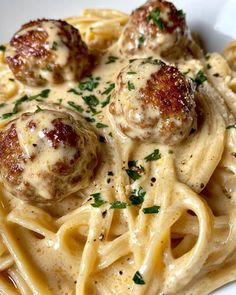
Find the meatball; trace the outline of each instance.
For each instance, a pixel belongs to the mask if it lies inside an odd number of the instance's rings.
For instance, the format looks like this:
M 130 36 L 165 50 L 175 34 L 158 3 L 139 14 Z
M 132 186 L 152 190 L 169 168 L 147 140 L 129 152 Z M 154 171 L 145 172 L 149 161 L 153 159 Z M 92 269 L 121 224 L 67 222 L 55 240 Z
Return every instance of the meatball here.
M 6 51 L 6 60 L 15 77 L 21 82 L 30 86 L 36 86 L 45 85 L 49 82 L 54 83 L 61 83 L 70 80 L 78 80 L 88 65 L 89 63 L 89 57 L 88 50 L 85 44 L 82 40 L 79 31 L 64 21 L 58 20 L 53 20 L 41 19 L 43 20 L 32 21 L 22 26 L 22 28 L 13 36 Z
M 182 10 L 177 10 L 173 4 L 167 1 L 161 0 L 152 0 L 147 2 L 132 13 L 130 19 L 125 28 L 122 35 L 121 34 L 120 45 L 121 51 L 131 54 L 140 53 L 140 52 L 149 50 L 163 57 L 170 55 L 177 56 L 183 54 L 183 50 L 186 46 L 188 42 L 188 31 L 185 19 L 185 16 Z
M 115 89 L 112 95 L 112 100 L 109 110 L 116 125 L 124 134 L 133 139 L 173 145 L 179 143 L 188 136 L 193 126 L 195 127 L 196 118 L 193 83 L 176 68 L 168 65 L 159 60 L 148 58 L 146 59 L 138 59 L 131 61 L 129 65 L 122 70 L 118 75 Z
M 93 131 L 89 130 L 79 118 L 74 118 L 71 114 L 41 108 L 36 111 L 24 113 L 19 117 L 7 125 L 0 133 L 0 172 L 3 183 L 7 190 L 17 197 L 24 200 L 42 203 L 51 203 L 62 199 L 70 194 L 88 186 L 98 162 L 98 155 L 99 145 L 97 137 Z

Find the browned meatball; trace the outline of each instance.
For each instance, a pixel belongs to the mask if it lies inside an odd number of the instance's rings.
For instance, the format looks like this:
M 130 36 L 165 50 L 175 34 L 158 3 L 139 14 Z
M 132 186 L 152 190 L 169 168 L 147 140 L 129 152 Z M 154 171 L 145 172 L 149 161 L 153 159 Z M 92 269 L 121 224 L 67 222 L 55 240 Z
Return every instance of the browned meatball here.
M 94 132 L 86 128 L 79 118 L 75 118 L 69 114 L 57 111 L 43 109 L 39 111 L 24 113 L 17 119 L 9 123 L 0 133 L 0 167 L 1 177 L 6 189 L 12 193 L 15 197 L 34 202 L 49 203 L 62 199 L 74 192 L 88 186 L 98 161 L 98 154 L 99 144 L 96 136 Z
M 116 124 L 124 134 L 133 139 L 145 140 L 151 142 L 165 143 L 172 145 L 180 143 L 185 138 L 189 135 L 191 129 L 195 122 L 196 113 L 195 112 L 194 89 L 191 81 L 182 74 L 177 68 L 165 64 L 158 60 L 154 60 L 150 59 L 138 59 L 131 62 L 127 67 L 122 70 L 118 76 L 115 90 L 113 93 L 113 100 L 110 106 L 110 112 Z
M 125 28 L 121 37 L 120 42 L 121 51 L 132 54 L 149 50 L 162 56 L 172 55 L 177 56 L 181 54 L 188 41 L 188 31 L 184 14 L 181 9 L 179 12 L 172 3 L 162 0 L 150 0 L 133 12 L 128 23 Z
M 78 80 L 88 65 L 89 59 L 88 49 L 82 40 L 78 30 L 64 21 L 58 20 L 53 20 L 41 19 L 43 20 L 32 21 L 22 26 L 22 27 L 12 38 L 6 52 L 6 60 L 16 78 L 27 85 L 32 86 L 44 85 L 49 82 L 56 83 L 61 83 L 68 80 Z

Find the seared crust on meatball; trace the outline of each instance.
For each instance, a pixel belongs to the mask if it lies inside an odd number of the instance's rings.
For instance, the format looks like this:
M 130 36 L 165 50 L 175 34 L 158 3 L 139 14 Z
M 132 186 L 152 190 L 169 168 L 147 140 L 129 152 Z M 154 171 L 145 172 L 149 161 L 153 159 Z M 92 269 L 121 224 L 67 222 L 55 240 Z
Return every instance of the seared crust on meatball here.
M 32 86 L 46 85 L 48 82 L 57 83 L 61 83 L 68 80 L 79 80 L 82 74 L 88 66 L 89 62 L 89 57 L 88 50 L 85 44 L 82 40 L 78 30 L 64 21 L 58 20 L 53 20 L 41 19 L 43 20 L 32 21 L 22 26 L 22 27 L 12 38 L 6 52 L 6 60 L 9 66 L 16 78 L 25 84 Z
M 14 196 L 31 202 L 50 203 L 60 200 L 72 193 L 88 186 L 98 162 L 98 156 L 99 144 L 95 133 L 87 128 L 79 118 L 75 118 L 69 114 L 45 109 L 34 113 L 31 112 L 22 114 L 19 118 L 8 124 L 4 130 L 0 132 L 0 165 L 1 177 L 7 190 L 11 192 Z
M 180 72 L 177 68 L 165 64 L 158 60 L 154 60 L 150 59 L 137 59 L 130 63 L 130 65 L 123 69 L 118 76 L 115 90 L 113 94 L 113 100 L 110 106 L 110 111 L 116 124 L 124 134 L 133 139 L 138 140 L 145 140 L 151 142 L 163 143 L 173 145 L 179 143 L 188 136 L 192 127 L 195 126 L 196 119 L 194 95 L 194 89 L 191 81 Z
M 181 10 L 178 11 L 174 5 L 170 2 L 162 0 L 150 0 L 143 5 L 132 12 L 130 19 L 124 30 L 120 41 L 121 47 L 121 51 L 132 54 L 146 50 L 144 51 L 150 50 L 164 57 L 170 55 L 177 56 L 183 53 L 184 48 L 188 42 L 188 31 L 185 19 L 185 16 Z

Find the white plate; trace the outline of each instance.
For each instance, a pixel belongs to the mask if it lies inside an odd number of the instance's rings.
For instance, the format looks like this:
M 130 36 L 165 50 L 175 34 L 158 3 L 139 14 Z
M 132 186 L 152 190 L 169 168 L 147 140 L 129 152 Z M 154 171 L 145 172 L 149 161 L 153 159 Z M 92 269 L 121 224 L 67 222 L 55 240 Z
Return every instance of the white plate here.
M 108 0 L 42 0 L 38 1 L 30 0 L 0 0 L 0 44 L 9 41 L 11 37 L 22 24 L 30 20 L 43 17 L 50 18 L 61 18 L 79 14 L 80 10 L 86 7 L 95 8 L 113 8 L 128 12 L 142 4 L 146 0 L 119 0 L 112 3 Z M 226 44 L 233 39 L 236 39 L 236 0 L 172 0 L 179 9 L 183 9 L 187 14 L 187 20 L 191 30 L 199 33 L 206 49 L 209 51 L 221 51 Z M 236 283 L 232 283 L 215 292 L 214 295 L 236 295 Z

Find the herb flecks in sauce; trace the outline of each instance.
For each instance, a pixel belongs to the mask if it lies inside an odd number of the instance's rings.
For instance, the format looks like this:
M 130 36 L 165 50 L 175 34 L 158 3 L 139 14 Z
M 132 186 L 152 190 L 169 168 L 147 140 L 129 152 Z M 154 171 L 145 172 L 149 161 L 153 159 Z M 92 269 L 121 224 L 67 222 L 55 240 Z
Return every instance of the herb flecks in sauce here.
M 105 199 L 104 201 L 101 195 L 101 193 L 95 193 L 90 195 L 93 197 L 94 201 L 95 202 L 90 205 L 94 207 L 97 208 L 101 206 L 106 203 Z
M 68 101 L 68 103 L 67 101 L 68 105 L 77 111 L 81 113 L 85 110 L 79 105 L 72 101 Z
M 130 194 L 129 200 L 130 200 L 132 205 L 138 205 L 143 203 L 145 195 L 146 195 L 146 193 L 142 187 L 139 187 L 139 189 L 135 189 L 132 191 L 131 192 L 131 196 Z
M 137 272 L 134 274 L 132 281 L 133 279 L 134 283 L 140 285 L 144 285 L 145 283 L 145 282 L 142 276 L 139 271 L 135 271 Z
M 152 21 L 160 30 L 163 30 L 164 28 L 164 24 L 160 17 L 160 9 L 156 8 L 151 11 L 150 12 L 148 16 L 147 17 L 147 21 L 150 22 Z
M 120 59 L 119 58 L 115 56 L 108 56 L 108 58 L 106 62 L 104 63 L 107 64 L 108 64 L 116 62 L 116 60 Z
M 143 166 L 142 165 L 138 166 L 137 165 L 137 161 L 129 161 L 128 164 L 128 168 L 130 168 L 125 170 L 127 174 L 131 179 L 131 180 L 135 181 L 141 177 L 144 172 L 145 171 Z
M 161 156 L 159 149 L 155 149 L 153 153 L 150 154 L 144 158 L 146 162 L 158 160 L 162 157 Z
M 194 80 L 193 78 L 193 80 L 196 85 L 196 87 L 200 86 L 202 84 L 206 81 L 207 81 L 207 78 L 202 70 L 199 70 L 195 78 Z
M 125 209 L 127 207 L 127 203 L 119 201 L 115 201 L 111 203 L 110 209 Z
M 144 214 L 155 214 L 159 213 L 160 209 L 160 206 L 155 205 L 150 207 L 144 208 L 142 209 L 144 210 L 142 210 Z
M 89 77 L 87 78 L 89 79 L 79 82 L 78 88 L 82 91 L 86 90 L 91 92 L 96 88 L 98 87 L 99 83 L 100 77 L 95 77 L 95 78 L 91 76 Z

